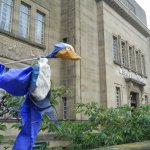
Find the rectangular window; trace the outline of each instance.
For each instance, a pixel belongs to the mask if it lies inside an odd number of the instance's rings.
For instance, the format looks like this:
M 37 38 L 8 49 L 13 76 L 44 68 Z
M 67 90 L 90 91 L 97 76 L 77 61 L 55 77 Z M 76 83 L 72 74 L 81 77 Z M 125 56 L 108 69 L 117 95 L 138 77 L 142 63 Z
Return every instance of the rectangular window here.
M 129 9 L 130 10 L 135 14 L 135 9 L 133 5 L 128 1 L 126 1 L 126 5 Z
M 44 17 L 45 15 L 43 13 L 39 12 L 38 11 L 36 15 L 35 30 L 35 41 L 40 44 L 43 44 L 44 42 Z
M 67 43 L 68 41 L 67 37 L 63 38 L 62 41 L 63 43 Z
M 148 96 L 146 94 L 144 97 L 145 104 L 148 105 Z
M 117 62 L 118 62 L 118 42 L 117 37 L 113 36 L 113 51 L 114 61 Z
M 67 97 L 63 97 L 63 119 L 67 119 Z
M 133 69 L 133 50 L 131 46 L 129 46 L 129 68 Z
M 23 3 L 22 3 L 20 7 L 20 11 L 19 24 L 19 35 L 23 37 L 24 38 L 28 38 L 29 36 L 29 28 L 30 14 L 30 8 L 27 4 Z
M 141 55 L 141 61 L 142 73 L 144 75 L 146 75 L 145 62 L 145 60 L 144 55 Z
M 116 87 L 116 105 L 117 107 L 121 106 L 121 92 L 120 87 Z
M 125 42 L 122 41 L 121 43 L 122 55 L 122 65 L 124 65 L 125 67 L 126 63 L 126 51 Z
M 140 71 L 139 62 L 140 64 L 139 59 L 139 54 L 137 50 L 135 55 L 136 59 L 136 71 L 139 72 L 140 72 Z
M 11 0 L 0 0 L 0 28 L 7 31 L 11 31 L 12 19 L 12 9 L 13 1 Z
M 131 11 L 135 14 L 136 14 L 135 9 L 135 7 L 127 0 L 118 0 L 120 1 Z

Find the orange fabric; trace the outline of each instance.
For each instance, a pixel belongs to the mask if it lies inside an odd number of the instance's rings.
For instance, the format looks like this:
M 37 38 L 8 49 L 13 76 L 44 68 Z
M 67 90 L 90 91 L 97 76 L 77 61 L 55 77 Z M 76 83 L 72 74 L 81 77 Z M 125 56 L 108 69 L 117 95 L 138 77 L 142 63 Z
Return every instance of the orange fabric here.
M 73 48 L 74 47 L 68 47 L 68 48 L 60 50 L 56 55 L 56 59 L 57 58 L 69 59 L 78 60 L 82 58 L 76 54 Z

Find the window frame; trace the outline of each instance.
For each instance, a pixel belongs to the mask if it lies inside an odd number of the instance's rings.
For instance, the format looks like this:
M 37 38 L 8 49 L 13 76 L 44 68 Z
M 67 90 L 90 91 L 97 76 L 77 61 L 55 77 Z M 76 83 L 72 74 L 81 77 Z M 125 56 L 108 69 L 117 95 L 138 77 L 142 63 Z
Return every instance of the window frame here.
M 126 50 L 126 42 L 123 40 L 121 40 L 121 65 L 126 66 L 127 53 Z M 123 49 L 122 44 L 124 44 L 124 55 L 123 54 Z M 123 64 L 123 56 L 124 56 L 124 60 L 125 62 Z
M 118 0 L 125 5 L 130 11 L 136 15 L 136 13 L 134 5 L 131 4 L 128 0 L 124 1 L 122 0 Z
M 115 97 L 116 103 L 116 107 L 120 107 L 121 105 L 121 87 L 117 86 L 115 86 Z
M 145 94 L 144 97 L 144 104 L 148 105 L 149 103 L 149 99 L 147 94 Z
M 67 108 L 67 97 L 63 97 L 62 99 L 63 105 L 63 119 L 66 120 L 67 118 L 67 111 L 68 113 Z
M 18 23 L 19 21 L 18 32 L 19 36 L 26 39 L 29 39 L 30 33 L 30 25 L 31 11 L 31 6 L 28 4 L 22 1 L 21 1 L 20 5 L 19 14 Z M 21 14 L 24 14 L 28 16 L 27 29 L 27 36 L 25 37 L 21 35 L 20 30 L 20 23 L 21 19 L 20 21 Z M 22 5 L 28 8 L 28 14 L 24 12 L 21 11 L 21 7 Z
M 130 45 L 129 45 L 128 49 L 129 47 L 128 52 L 129 53 L 128 56 L 129 54 L 128 58 L 129 60 L 128 59 L 129 63 L 128 61 L 129 65 L 129 67 L 132 71 L 134 68 L 134 56 L 133 47 L 134 46 Z M 131 54 L 131 55 L 130 56 L 130 54 Z
M 4 30 L 8 32 L 11 32 L 12 28 L 12 24 L 13 12 L 14 0 L 11 0 L 11 4 L 9 4 L 3 0 L 0 1 L 1 5 L 3 2 L 3 6 L 4 4 L 10 7 L 10 13 L 11 11 L 10 18 L 8 29 L 9 28 L 8 30 L 7 30 L 3 28 L 0 27 L 0 29 Z M 3 13 L 0 8 L 0 13 L 2 14 Z M 1 21 L 0 23 L 1 25 Z
M 118 43 L 118 37 L 116 35 L 112 35 L 112 39 L 113 51 L 113 60 L 114 62 L 118 62 L 118 51 L 119 53 L 118 48 L 119 50 Z M 114 46 L 114 42 L 115 44 L 117 45 L 115 46 Z M 114 41 L 116 40 L 116 43 Z M 115 48 L 116 48 L 116 49 L 115 50 Z M 116 55 L 116 56 L 115 57 L 115 55 Z
M 37 10 L 36 12 L 35 21 L 35 41 L 36 43 L 44 45 L 45 41 L 45 18 L 46 14 L 41 11 Z M 42 29 L 43 27 L 42 31 L 43 29 L 43 34 L 42 32 L 43 36 L 41 36 L 41 42 L 38 42 L 37 38 L 36 40 L 37 35 L 36 30 L 36 23 L 40 21 L 42 24 Z M 39 14 L 43 16 L 43 21 L 37 19 L 37 15 Z M 43 41 L 42 39 L 43 37 Z

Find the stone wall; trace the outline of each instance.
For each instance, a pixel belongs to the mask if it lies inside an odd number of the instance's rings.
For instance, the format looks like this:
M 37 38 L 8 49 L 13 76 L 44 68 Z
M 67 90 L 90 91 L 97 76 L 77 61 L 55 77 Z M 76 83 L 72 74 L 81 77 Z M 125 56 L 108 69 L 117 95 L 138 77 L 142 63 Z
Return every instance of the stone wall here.
M 98 40 L 97 13 L 97 9 L 96 2 L 92 0 L 80 0 L 76 1 L 76 46 L 75 46 L 82 58 L 81 61 L 76 63 L 76 74 L 78 79 L 77 83 L 76 92 L 80 95 L 76 95 L 76 102 L 80 102 L 84 103 L 91 102 L 96 102 L 100 103 L 100 86 L 99 65 L 99 55 L 98 44 Z M 84 119 L 82 115 L 77 118 Z
M 11 32 L 0 31 L 0 53 L 1 61 L 6 61 L 17 60 L 35 57 L 39 56 L 43 56 L 53 50 L 54 44 L 58 43 L 60 40 L 61 34 L 60 36 L 61 18 L 61 0 L 49 1 L 44 0 L 40 1 L 35 1 L 23 0 L 23 3 L 24 2 L 30 6 L 31 6 L 30 10 L 30 22 L 29 33 L 29 37 L 28 39 L 24 39 L 20 37 L 19 37 L 18 33 L 19 15 L 19 10 L 21 2 L 21 0 L 17 0 L 15 1 L 14 2 L 14 6 L 12 20 L 12 28 Z M 43 45 L 42 45 L 35 43 L 35 31 L 34 33 L 35 27 L 35 21 L 36 13 L 37 9 L 45 14 L 45 41 Z M 60 66 L 60 60 L 56 59 L 58 60 L 54 60 L 50 61 L 52 72 L 52 78 L 56 84 L 57 85 L 61 84 L 60 83 L 60 71 L 61 73 Z M 13 64 L 14 65 L 6 66 L 9 67 L 13 67 L 18 66 Z M 19 64 L 19 66 L 27 65 L 25 64 L 27 63 L 23 64 Z M 27 62 L 28 65 L 31 62 Z
M 122 102 L 121 100 L 122 105 L 125 104 L 129 104 L 129 99 L 130 93 L 129 86 L 126 82 L 124 76 L 119 73 L 119 70 L 120 66 L 113 63 L 113 45 L 112 36 L 115 35 L 119 35 L 123 41 L 127 41 L 130 45 L 134 45 L 135 49 L 140 50 L 140 51 L 145 57 L 145 63 L 147 76 L 149 76 L 150 72 L 149 67 L 149 51 L 148 40 L 145 36 L 140 33 L 132 26 L 105 3 L 103 3 L 104 30 L 105 48 L 105 55 L 106 71 L 107 91 L 106 89 L 107 95 L 107 102 L 108 102 L 107 106 L 110 107 L 115 107 L 116 105 L 116 100 L 115 102 L 116 97 L 115 92 L 115 86 L 119 86 L 121 89 L 121 96 Z M 149 78 L 142 76 L 143 80 L 145 80 L 146 84 L 146 86 L 142 89 L 138 86 L 132 87 L 131 89 L 138 93 L 139 93 L 139 104 L 143 103 L 142 102 L 143 94 L 148 94 L 149 92 Z

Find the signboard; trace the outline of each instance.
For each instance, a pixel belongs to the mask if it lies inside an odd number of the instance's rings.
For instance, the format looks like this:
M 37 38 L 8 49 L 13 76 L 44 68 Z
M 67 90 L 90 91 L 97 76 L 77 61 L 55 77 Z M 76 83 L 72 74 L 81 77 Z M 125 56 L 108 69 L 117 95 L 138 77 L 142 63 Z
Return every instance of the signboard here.
M 141 82 L 145 84 L 146 84 L 146 79 L 141 77 L 141 76 L 129 71 L 128 70 L 124 68 L 120 68 L 119 71 L 119 73 L 123 75 L 125 79 L 126 78 L 130 78 L 135 80 L 139 82 Z

